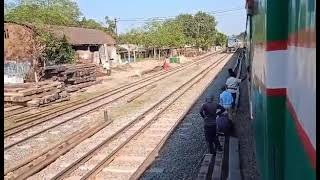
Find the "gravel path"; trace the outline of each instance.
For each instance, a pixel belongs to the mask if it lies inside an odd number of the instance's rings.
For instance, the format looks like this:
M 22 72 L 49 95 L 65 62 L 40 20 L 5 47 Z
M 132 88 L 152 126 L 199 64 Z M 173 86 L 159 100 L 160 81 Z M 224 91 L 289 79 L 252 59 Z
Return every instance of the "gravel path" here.
M 157 179 L 195 179 L 199 169 L 200 160 L 207 151 L 207 148 L 205 142 L 203 130 L 203 122 L 198 112 L 201 105 L 207 96 L 212 95 L 215 97 L 215 101 L 218 101 L 219 89 L 224 84 L 227 77 L 228 76 L 227 69 L 234 66 L 235 61 L 231 59 L 217 77 L 200 98 L 165 144 L 154 163 L 149 167 L 141 177 L 142 180 Z M 259 173 L 256 164 L 256 160 L 254 148 L 254 141 L 252 125 L 250 118 L 248 95 L 247 82 L 246 80 L 241 86 L 240 104 L 237 115 L 238 119 L 235 124 L 236 131 L 236 135 L 239 139 L 240 149 L 240 165 L 242 177 L 243 180 L 255 180 L 259 179 Z M 245 74 L 246 70 L 246 66 L 242 66 L 242 78 Z
M 144 180 L 155 179 L 176 179 L 192 179 L 196 177 L 198 171 L 198 167 L 199 161 L 203 156 L 206 153 L 207 149 L 205 142 L 203 130 L 203 122 L 199 114 L 199 109 L 202 104 L 205 100 L 208 95 L 214 96 L 216 103 L 218 100 L 218 96 L 220 93 L 220 88 L 225 82 L 227 75 L 227 69 L 233 67 L 234 63 L 234 58 L 232 58 L 217 76 L 212 83 L 198 100 L 178 127 L 165 144 L 155 161 L 149 168 L 140 178 Z

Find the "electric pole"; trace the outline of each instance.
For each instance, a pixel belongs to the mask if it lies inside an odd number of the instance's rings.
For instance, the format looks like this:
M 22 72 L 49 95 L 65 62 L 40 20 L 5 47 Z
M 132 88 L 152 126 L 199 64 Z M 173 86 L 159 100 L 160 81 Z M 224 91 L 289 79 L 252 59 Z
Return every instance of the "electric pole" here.
M 115 29 L 116 37 L 118 35 L 117 32 L 117 18 L 114 19 L 115 25 Z

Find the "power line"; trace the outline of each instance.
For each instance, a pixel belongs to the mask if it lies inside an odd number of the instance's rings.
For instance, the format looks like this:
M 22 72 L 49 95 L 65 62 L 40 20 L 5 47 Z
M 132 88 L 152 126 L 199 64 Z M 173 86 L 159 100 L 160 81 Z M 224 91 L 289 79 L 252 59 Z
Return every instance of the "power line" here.
M 119 18 L 118 21 L 121 22 L 119 21 L 125 22 L 136 21 L 141 22 L 158 21 L 163 21 L 177 17 L 178 16 L 167 16 L 165 17 L 159 17 L 143 18 L 137 18 L 127 19 L 123 19 Z M 225 13 L 238 11 L 242 10 L 246 10 L 243 8 L 239 8 L 235 9 L 232 9 L 220 11 L 215 11 L 205 12 L 208 14 L 214 15 L 218 14 L 222 14 Z

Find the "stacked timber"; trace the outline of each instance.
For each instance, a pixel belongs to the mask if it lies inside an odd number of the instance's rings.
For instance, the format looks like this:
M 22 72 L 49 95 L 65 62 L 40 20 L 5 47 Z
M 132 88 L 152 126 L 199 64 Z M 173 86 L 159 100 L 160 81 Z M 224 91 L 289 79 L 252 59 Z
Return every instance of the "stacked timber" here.
M 61 73 L 65 79 L 65 84 L 69 84 L 73 85 L 88 82 L 97 80 L 96 79 L 96 66 L 93 64 L 80 64 L 78 65 L 70 65 L 66 66 L 66 70 L 65 71 Z
M 43 68 L 43 76 L 46 80 L 50 78 L 55 81 L 63 82 L 67 85 L 71 85 L 78 84 L 86 82 L 95 81 L 96 79 L 96 66 L 93 64 L 77 64 L 73 65 L 63 65 L 47 66 Z
M 54 81 L 63 82 L 66 86 L 66 91 L 69 92 L 74 92 L 85 87 L 86 87 L 99 83 L 96 81 L 97 73 L 97 67 L 93 64 L 74 64 L 70 65 L 64 65 L 48 66 L 43 69 L 44 78 L 47 79 L 51 78 Z
M 27 83 L 11 85 L 5 85 L 4 88 L 4 102 L 6 103 L 10 103 L 14 105 L 20 105 L 34 107 L 39 107 L 37 106 L 48 104 L 52 102 L 56 102 L 68 100 L 70 99 L 70 95 L 66 92 L 65 88 L 64 83 L 60 82 L 41 82 L 39 83 Z

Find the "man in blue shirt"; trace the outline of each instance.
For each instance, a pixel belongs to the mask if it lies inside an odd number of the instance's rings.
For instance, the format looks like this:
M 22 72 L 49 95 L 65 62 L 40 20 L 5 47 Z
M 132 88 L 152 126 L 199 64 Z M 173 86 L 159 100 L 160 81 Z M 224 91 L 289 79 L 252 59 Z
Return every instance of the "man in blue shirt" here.
M 230 113 L 232 106 L 234 100 L 232 95 L 228 90 L 227 92 L 227 88 L 225 86 L 221 88 L 222 92 L 219 97 L 219 104 L 225 108 L 228 114 L 229 119 L 231 119 L 231 111 Z

